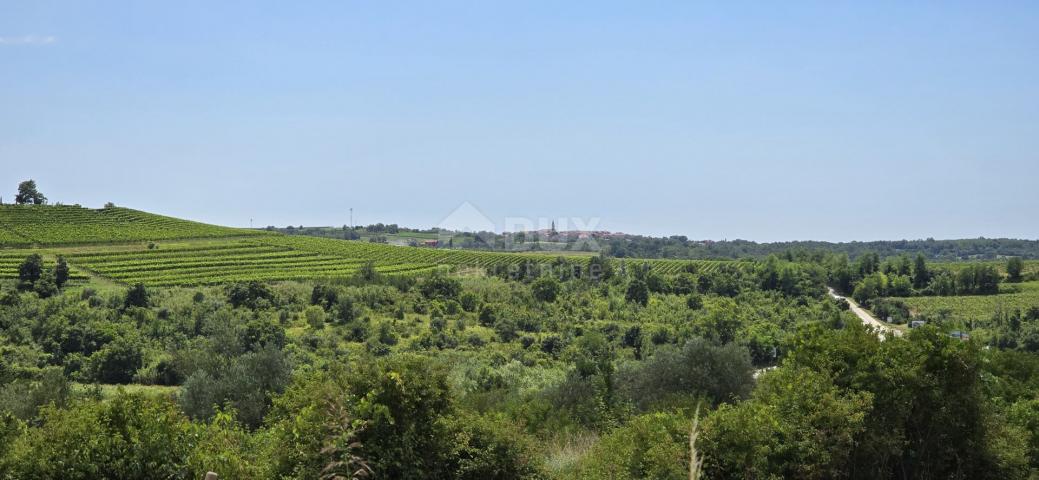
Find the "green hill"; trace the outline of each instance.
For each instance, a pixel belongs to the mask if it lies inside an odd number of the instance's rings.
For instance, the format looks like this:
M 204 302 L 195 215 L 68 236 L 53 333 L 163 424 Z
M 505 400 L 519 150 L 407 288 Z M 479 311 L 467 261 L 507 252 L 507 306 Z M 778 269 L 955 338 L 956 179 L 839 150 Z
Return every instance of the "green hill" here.
M 116 207 L 93 209 L 74 206 L 25 205 L 2 205 L 0 209 L 0 247 L 32 245 L 72 245 L 198 238 L 214 238 L 264 234 L 258 231 L 217 226 L 148 213 L 132 209 Z
M 411 275 L 428 272 L 439 267 L 458 268 L 519 267 L 522 263 L 543 265 L 557 261 L 557 256 L 531 253 L 508 253 L 397 246 L 365 242 L 290 235 L 209 225 L 125 208 L 90 209 L 74 206 L 2 206 L 0 210 L 0 246 L 4 247 L 0 264 L 0 278 L 17 277 L 17 265 L 30 253 L 43 253 L 48 260 L 63 255 L 72 267 L 76 278 L 87 278 L 88 274 L 125 284 L 142 283 L 149 285 L 201 285 L 253 280 L 266 281 L 342 278 L 351 276 L 369 262 L 377 272 L 388 275 Z M 645 264 L 662 273 L 676 273 L 691 266 L 699 271 L 712 271 L 725 262 L 705 261 L 627 259 L 628 264 Z M 572 258 L 568 262 L 578 265 L 588 262 L 588 257 Z

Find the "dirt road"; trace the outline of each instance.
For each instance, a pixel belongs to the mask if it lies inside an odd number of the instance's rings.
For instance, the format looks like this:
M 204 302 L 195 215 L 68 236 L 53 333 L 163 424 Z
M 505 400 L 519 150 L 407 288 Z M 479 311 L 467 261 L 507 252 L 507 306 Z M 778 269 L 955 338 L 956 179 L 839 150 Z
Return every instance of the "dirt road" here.
M 876 329 L 882 340 L 886 335 L 901 336 L 902 331 L 887 325 L 871 315 L 871 314 L 857 304 L 853 299 L 841 296 L 836 293 L 833 288 L 828 288 L 829 294 L 836 299 L 843 299 L 847 301 L 852 312 L 858 316 L 863 323 Z

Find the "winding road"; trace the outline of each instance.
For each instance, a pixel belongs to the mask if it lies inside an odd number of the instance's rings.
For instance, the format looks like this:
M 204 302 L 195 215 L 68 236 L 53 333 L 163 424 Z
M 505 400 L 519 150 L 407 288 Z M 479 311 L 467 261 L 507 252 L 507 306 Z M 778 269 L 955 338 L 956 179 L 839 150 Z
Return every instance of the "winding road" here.
M 884 340 L 887 335 L 891 335 L 896 337 L 901 336 L 903 332 L 886 324 L 873 316 L 867 311 L 860 306 L 852 299 L 837 294 L 833 288 L 828 287 L 828 292 L 830 296 L 836 299 L 842 299 L 848 302 L 850 310 L 865 324 L 872 327 L 877 330 L 880 339 Z M 752 376 L 756 379 L 762 374 L 777 367 L 773 366 L 754 370 Z
M 862 322 L 868 326 L 874 327 L 878 332 L 882 340 L 886 335 L 901 336 L 902 331 L 892 327 L 877 319 L 859 305 L 852 299 L 837 294 L 834 289 L 828 287 L 828 291 L 831 296 L 836 299 L 842 299 L 848 302 L 851 311 L 859 317 Z

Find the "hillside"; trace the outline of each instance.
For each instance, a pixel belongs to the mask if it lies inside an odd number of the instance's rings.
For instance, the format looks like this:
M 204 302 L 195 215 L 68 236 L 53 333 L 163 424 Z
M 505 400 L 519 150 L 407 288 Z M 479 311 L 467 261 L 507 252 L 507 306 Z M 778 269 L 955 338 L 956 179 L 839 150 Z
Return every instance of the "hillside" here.
M 367 242 L 296 236 L 210 225 L 123 208 L 90 209 L 65 206 L 3 206 L 0 210 L 0 247 L 4 247 L 0 278 L 16 278 L 18 263 L 32 252 L 42 253 L 50 262 L 59 255 L 65 257 L 74 270 L 73 278 L 85 278 L 87 273 L 124 284 L 141 283 L 154 286 L 197 285 L 254 280 L 266 281 L 328 279 L 353 276 L 362 266 L 370 263 L 378 273 L 393 275 L 412 275 L 430 271 L 438 267 L 519 268 L 523 263 L 543 265 L 558 261 L 554 255 L 467 251 L 386 245 Z M 685 270 L 712 271 L 723 262 L 707 261 L 627 259 L 628 263 L 646 264 L 660 273 L 675 273 Z M 589 259 L 570 258 L 569 264 L 585 265 Z
M 78 206 L 22 205 L 1 205 L 0 210 L 0 247 L 23 246 L 34 244 L 48 246 L 147 241 L 198 238 L 214 238 L 261 235 L 259 231 L 218 226 L 153 214 L 127 208 L 115 207 L 91 209 Z

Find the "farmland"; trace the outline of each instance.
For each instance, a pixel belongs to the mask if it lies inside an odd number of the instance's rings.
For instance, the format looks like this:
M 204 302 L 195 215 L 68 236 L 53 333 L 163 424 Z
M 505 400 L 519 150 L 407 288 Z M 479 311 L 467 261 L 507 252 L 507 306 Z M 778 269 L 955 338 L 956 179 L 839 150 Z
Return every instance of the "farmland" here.
M 69 254 L 68 261 L 100 276 L 124 283 L 141 283 L 152 286 L 195 285 L 257 280 L 262 281 L 296 280 L 343 277 L 353 275 L 367 260 L 363 258 L 349 258 L 245 241 L 231 241 L 222 243 L 164 249 L 140 249 Z M 413 274 L 431 270 L 436 266 L 429 263 L 410 263 L 390 261 L 375 262 L 376 271 L 387 274 Z
M 552 263 L 558 256 L 549 254 L 529 253 L 511 253 L 393 246 L 382 244 L 351 241 L 339 241 L 314 237 L 292 236 L 272 236 L 256 239 L 263 244 L 280 246 L 310 252 L 373 261 L 379 263 L 404 263 L 483 267 L 516 265 L 524 261 L 542 264 Z M 718 261 L 700 261 L 645 259 L 625 259 L 624 261 L 633 264 L 647 264 L 660 273 L 669 274 L 679 273 L 686 265 L 696 265 L 698 271 L 712 272 L 718 265 L 732 262 Z
M 17 266 L 28 254 L 38 251 L 51 256 L 63 254 L 78 275 L 73 278 L 84 278 L 83 271 L 124 284 L 142 283 L 151 286 L 181 286 L 215 284 L 252 280 L 265 281 L 328 279 L 353 276 L 363 264 L 371 263 L 378 273 L 389 275 L 411 275 L 429 272 L 439 267 L 515 267 L 525 261 L 535 264 L 546 265 L 557 260 L 557 256 L 541 254 L 517 254 L 391 246 L 382 244 L 308 237 L 271 235 L 255 238 L 237 238 L 221 240 L 183 241 L 151 248 L 143 244 L 112 245 L 88 247 L 58 247 L 39 250 L 23 249 L 5 250 L 0 258 L 0 279 L 17 277 Z M 695 265 L 696 271 L 713 272 L 722 264 L 735 262 L 650 260 L 628 259 L 629 264 L 647 264 L 660 273 L 678 273 L 687 265 Z M 569 262 L 586 263 L 586 257 L 569 257 Z
M 0 278 L 17 278 L 19 265 L 24 261 L 27 255 L 32 252 L 27 251 L 11 250 L 8 251 L 0 250 Z M 70 279 L 75 280 L 86 280 L 89 276 L 84 272 L 74 267 L 70 271 Z M 44 268 L 53 268 L 56 259 L 49 255 L 44 255 Z
M 558 256 L 545 253 L 510 253 L 395 246 L 377 243 L 299 236 L 214 226 L 122 208 L 112 207 L 98 210 L 63 206 L 3 206 L 0 210 L 0 245 L 7 247 L 0 257 L 0 278 L 16 278 L 18 264 L 31 253 L 42 253 L 51 264 L 57 255 L 63 255 L 72 267 L 73 279 L 82 280 L 92 275 L 124 284 L 141 283 L 150 286 L 178 286 L 203 285 L 255 280 L 268 281 L 329 279 L 353 276 L 364 264 L 371 263 L 377 273 L 389 275 L 411 275 L 429 272 L 439 267 L 458 268 L 517 267 L 522 264 L 546 265 L 557 261 Z M 713 272 L 726 261 L 699 261 L 648 259 L 624 259 L 622 265 L 646 264 L 659 273 L 672 274 L 688 269 L 705 273 Z M 568 262 L 586 263 L 587 257 L 570 256 Z M 39 245 L 36 249 L 23 248 L 30 244 Z
M 168 217 L 126 208 L 115 207 L 92 209 L 74 206 L 4 205 L 0 209 L 0 246 L 23 246 L 31 243 L 48 246 L 164 240 L 194 238 L 210 238 L 255 235 L 264 235 L 261 231 L 222 227 Z
M 1004 284 L 1001 289 L 1001 293 L 997 295 L 939 296 L 921 296 L 896 299 L 905 303 L 914 315 L 925 315 L 931 318 L 943 318 L 959 323 L 974 321 L 988 321 L 996 311 L 1002 311 L 1025 310 L 1029 308 L 1039 306 L 1039 281 L 1016 284 Z

